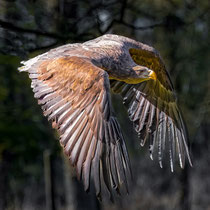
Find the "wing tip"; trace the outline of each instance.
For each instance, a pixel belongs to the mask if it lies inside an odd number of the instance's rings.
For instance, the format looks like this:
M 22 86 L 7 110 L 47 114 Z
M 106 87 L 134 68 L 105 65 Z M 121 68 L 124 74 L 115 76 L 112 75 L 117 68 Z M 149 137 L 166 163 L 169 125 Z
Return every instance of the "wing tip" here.
M 18 71 L 20 72 L 24 72 L 28 71 L 28 67 L 27 69 L 25 65 L 18 67 Z M 24 64 L 22 61 L 21 64 Z

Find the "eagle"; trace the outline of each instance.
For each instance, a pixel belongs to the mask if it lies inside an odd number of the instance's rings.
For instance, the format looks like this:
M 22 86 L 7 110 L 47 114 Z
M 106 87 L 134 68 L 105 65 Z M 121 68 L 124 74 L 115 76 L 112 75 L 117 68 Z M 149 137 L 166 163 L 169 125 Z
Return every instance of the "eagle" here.
M 184 168 L 186 158 L 192 167 L 192 163 L 189 152 L 187 132 L 182 115 L 176 101 L 175 92 L 170 78 L 162 59 L 159 54 L 153 47 L 123 36 L 107 34 L 83 43 L 67 44 L 50 50 L 27 61 L 22 61 L 23 66 L 18 69 L 22 72 L 28 72 L 35 98 L 41 106 L 43 113 L 52 123 L 52 127 L 57 129 L 64 152 L 68 157 L 72 166 L 74 166 L 79 180 L 83 180 L 84 188 L 87 192 L 92 182 L 95 187 L 96 194 L 100 199 L 102 190 L 106 189 L 110 196 L 115 192 L 120 194 L 124 191 L 128 192 L 129 185 L 132 175 L 129 157 L 121 128 L 115 115 L 112 105 L 110 92 L 121 95 L 123 103 L 127 109 L 128 115 L 139 138 L 141 147 L 148 141 L 150 157 L 156 156 L 161 167 L 163 167 L 163 157 L 166 153 L 172 173 L 175 163 L 179 162 L 180 167 Z

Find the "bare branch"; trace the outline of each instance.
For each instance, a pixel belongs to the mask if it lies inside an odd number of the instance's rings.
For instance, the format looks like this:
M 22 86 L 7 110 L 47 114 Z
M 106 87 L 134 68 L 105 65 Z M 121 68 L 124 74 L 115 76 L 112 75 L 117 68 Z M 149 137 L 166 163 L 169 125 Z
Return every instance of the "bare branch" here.
M 107 33 L 113 26 L 116 21 L 114 18 L 107 27 L 102 33 L 103 34 Z
M 159 18 L 154 15 L 147 12 L 136 7 L 132 4 L 128 4 L 127 7 L 127 9 L 135 13 L 139 16 L 140 14 L 145 17 L 149 19 L 156 20 Z
M 118 20 L 123 21 L 124 17 L 127 4 L 127 0 L 123 0 L 122 3 L 122 5 L 120 15 L 120 19 Z
M 22 28 L 12 24 L 12 23 L 1 20 L 0 21 L 0 27 L 13 31 L 24 33 L 29 33 L 38 35 L 43 36 L 45 36 L 56 39 L 65 39 L 68 37 L 60 36 L 62 35 L 47 32 L 43 32 L 38 30 L 28 29 Z
M 42 46 L 34 48 L 28 50 L 29 53 L 37 51 L 42 51 L 55 47 L 57 45 L 58 45 L 59 42 L 57 41 L 53 43 L 45 46 Z
M 127 27 L 132 28 L 134 30 L 145 30 L 152 29 L 158 27 L 164 26 L 165 25 L 164 22 L 157 23 L 146 26 L 139 26 L 139 27 L 132 24 L 126 23 L 125 21 L 121 20 L 117 20 L 113 19 L 108 26 L 102 33 L 103 34 L 107 33 L 113 26 L 115 23 L 126 26 Z
M 163 22 L 159 23 L 152 24 L 147 26 L 136 26 L 132 24 L 127 23 L 124 21 L 120 21 L 116 20 L 115 22 L 117 22 L 117 23 L 133 29 L 136 30 L 145 30 L 152 29 L 156 27 L 164 26 L 164 23 Z

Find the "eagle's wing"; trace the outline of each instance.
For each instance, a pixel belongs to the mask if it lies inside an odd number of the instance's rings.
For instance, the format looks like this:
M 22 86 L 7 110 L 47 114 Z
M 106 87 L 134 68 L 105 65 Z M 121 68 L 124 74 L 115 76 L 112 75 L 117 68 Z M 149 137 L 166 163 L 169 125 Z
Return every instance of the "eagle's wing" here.
M 89 189 L 91 175 L 92 175 L 96 190 L 96 194 L 100 197 L 102 184 L 103 182 L 111 194 L 113 187 L 117 192 L 128 191 L 128 185 L 131 175 L 129 159 L 124 141 L 119 125 L 112 111 L 110 97 L 110 88 L 108 74 L 103 70 L 92 64 L 88 59 L 74 56 L 71 57 L 66 56 L 62 57 L 45 60 L 41 58 L 25 62 L 25 66 L 20 68 L 21 71 L 28 71 L 35 97 L 41 105 L 45 116 L 52 121 L 52 126 L 57 129 L 60 135 L 60 143 L 63 147 L 65 153 L 69 158 L 73 166 L 75 166 L 79 179 L 83 180 L 85 190 Z
M 111 81 L 111 86 L 114 92 L 122 94 L 123 99 L 123 103 L 127 106 L 129 118 L 134 123 L 134 127 L 139 136 L 142 147 L 148 138 L 149 142 L 149 148 L 152 160 L 153 158 L 153 151 L 156 149 L 160 166 L 162 167 L 162 162 L 164 154 L 168 152 L 170 161 L 171 170 L 173 170 L 176 153 L 177 155 L 182 169 L 185 163 L 185 155 L 188 159 L 191 166 L 192 165 L 187 144 L 187 134 L 183 119 L 176 102 L 176 98 L 174 93 L 172 84 L 168 74 L 162 61 L 158 54 L 144 50 L 134 49 L 130 49 L 130 54 L 132 58 L 137 64 L 145 66 L 156 72 L 157 80 L 151 80 L 138 84 L 132 85 L 117 81 Z

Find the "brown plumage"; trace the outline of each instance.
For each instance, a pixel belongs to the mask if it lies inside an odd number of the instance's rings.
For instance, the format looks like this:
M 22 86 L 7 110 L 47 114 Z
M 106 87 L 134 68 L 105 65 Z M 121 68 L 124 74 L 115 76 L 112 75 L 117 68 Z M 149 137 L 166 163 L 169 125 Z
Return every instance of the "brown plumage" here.
M 60 137 L 60 143 L 63 147 L 65 153 L 69 158 L 73 166 L 75 166 L 79 179 L 83 180 L 85 190 L 89 190 L 90 178 L 92 176 L 96 191 L 97 196 L 101 196 L 101 188 L 104 183 L 111 196 L 113 188 L 119 193 L 125 190 L 128 192 L 128 184 L 131 177 L 131 172 L 128 154 L 120 126 L 116 118 L 111 104 L 110 93 L 110 88 L 114 92 L 122 96 L 123 102 L 128 109 L 128 114 L 140 139 L 140 144 L 143 146 L 148 139 L 149 143 L 149 149 L 152 160 L 155 149 L 157 151 L 159 163 L 161 167 L 164 153 L 169 150 L 169 158 L 171 170 L 173 171 L 174 163 L 177 156 L 182 169 L 184 166 L 186 156 L 190 165 L 192 165 L 187 144 L 187 136 L 185 126 L 175 98 L 173 87 L 162 60 L 154 48 L 148 46 L 128 38 L 122 36 L 112 35 L 104 35 L 96 39 L 80 44 L 69 44 L 53 49 L 48 52 L 27 61 L 23 62 L 24 66 L 19 68 L 20 71 L 27 71 L 32 81 L 31 86 L 33 89 L 35 97 L 41 105 L 45 116 L 52 121 L 52 126 L 58 130 Z

